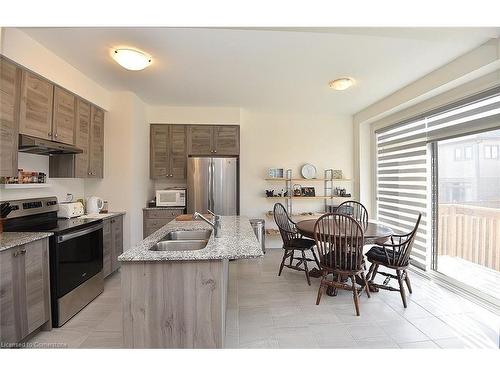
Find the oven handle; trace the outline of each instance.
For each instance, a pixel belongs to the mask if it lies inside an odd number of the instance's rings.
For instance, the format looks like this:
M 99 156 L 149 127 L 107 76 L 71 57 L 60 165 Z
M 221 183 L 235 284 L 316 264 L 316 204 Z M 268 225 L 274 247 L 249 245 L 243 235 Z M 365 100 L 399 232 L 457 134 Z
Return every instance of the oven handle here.
M 91 227 L 75 232 L 63 235 L 58 236 L 57 239 L 57 243 L 61 243 L 67 241 L 71 239 L 85 235 L 103 228 L 103 223 L 101 223 Z

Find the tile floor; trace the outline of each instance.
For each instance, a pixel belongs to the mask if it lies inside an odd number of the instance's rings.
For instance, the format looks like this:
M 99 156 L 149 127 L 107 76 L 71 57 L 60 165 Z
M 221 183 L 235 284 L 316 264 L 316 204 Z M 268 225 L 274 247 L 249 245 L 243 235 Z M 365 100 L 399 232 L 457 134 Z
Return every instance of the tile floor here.
M 263 259 L 230 261 L 230 285 L 229 290 L 226 341 L 226 348 L 499 348 L 500 317 L 493 314 L 433 283 L 415 274 L 411 274 L 414 292 L 409 298 L 409 305 L 407 309 L 403 307 L 398 293 L 385 291 L 373 294 L 371 299 L 361 296 L 361 317 L 355 316 L 351 292 L 341 290 L 336 298 L 324 295 L 319 306 L 314 305 L 319 279 L 312 279 L 312 285 L 308 287 L 303 274 L 285 268 L 281 277 L 276 277 L 282 250 L 269 250 Z M 81 348 L 118 348 L 122 346 L 120 291 L 120 275 L 118 271 L 106 280 L 105 291 L 101 295 L 61 328 L 46 332 L 42 332 L 31 338 L 30 343 L 53 344 L 58 347 Z

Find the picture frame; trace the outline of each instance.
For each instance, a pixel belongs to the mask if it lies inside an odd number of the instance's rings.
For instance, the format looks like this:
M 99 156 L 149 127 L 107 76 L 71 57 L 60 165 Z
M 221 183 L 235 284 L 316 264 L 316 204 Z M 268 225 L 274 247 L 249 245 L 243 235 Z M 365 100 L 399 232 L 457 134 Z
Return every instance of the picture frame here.
M 273 179 L 283 179 L 284 177 L 284 168 L 269 168 L 268 171 L 268 178 Z
M 302 187 L 301 192 L 302 190 L 302 196 L 307 197 L 315 197 L 315 188 L 313 187 Z
M 342 170 L 333 170 L 332 174 L 332 178 L 338 180 L 343 179 L 343 174 Z

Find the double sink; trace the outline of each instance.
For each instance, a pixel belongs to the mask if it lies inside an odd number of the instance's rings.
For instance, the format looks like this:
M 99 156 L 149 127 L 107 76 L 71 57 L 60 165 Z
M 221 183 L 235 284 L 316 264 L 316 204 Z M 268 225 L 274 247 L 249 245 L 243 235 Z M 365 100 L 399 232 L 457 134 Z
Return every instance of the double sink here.
M 212 229 L 208 230 L 176 231 L 170 232 L 149 250 L 156 251 L 186 251 L 201 250 L 207 246 L 210 237 L 212 233 Z

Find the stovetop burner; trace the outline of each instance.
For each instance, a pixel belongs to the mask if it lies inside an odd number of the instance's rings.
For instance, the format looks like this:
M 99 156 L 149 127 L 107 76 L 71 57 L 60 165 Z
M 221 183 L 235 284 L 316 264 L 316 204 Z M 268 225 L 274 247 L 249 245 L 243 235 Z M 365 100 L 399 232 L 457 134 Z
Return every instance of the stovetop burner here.
M 53 232 L 59 234 L 84 228 L 91 225 L 102 221 L 102 219 L 96 218 L 83 218 L 57 219 L 57 213 L 58 207 L 57 202 L 57 198 L 53 197 L 42 198 L 14 201 L 9 202 L 14 209 L 7 217 L 4 223 L 4 230 L 10 232 Z

